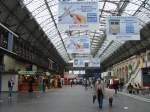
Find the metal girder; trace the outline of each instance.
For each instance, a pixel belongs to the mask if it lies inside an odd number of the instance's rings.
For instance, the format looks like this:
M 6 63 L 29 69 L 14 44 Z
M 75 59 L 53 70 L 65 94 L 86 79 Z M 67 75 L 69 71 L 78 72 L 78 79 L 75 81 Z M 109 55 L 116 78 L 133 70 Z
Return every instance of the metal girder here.
M 137 51 L 138 49 L 135 42 L 130 42 L 130 43 L 132 47 L 133 48 L 134 47 Z
M 102 46 L 102 42 L 103 43 L 105 39 L 103 35 L 101 39 L 102 40 L 100 40 L 98 45 L 99 45 L 98 49 L 96 50 L 93 56 L 95 57 L 99 50 Z
M 110 10 L 103 10 L 103 9 L 99 9 L 99 11 L 103 11 L 103 12 L 110 13 L 110 14 L 114 14 L 114 12 L 116 12 L 115 10 L 111 11 Z M 114 12 L 113 11 L 114 11 Z
M 105 51 L 110 47 L 108 46 L 112 46 L 110 45 L 115 41 L 112 40 L 108 45 L 99 56 L 100 58 L 102 56 Z
M 141 47 L 141 49 L 137 48 L 139 49 L 131 48 L 133 49 L 128 51 L 128 49 L 130 49 L 133 45 L 132 46 L 131 42 L 128 42 L 120 48 L 119 47 L 118 51 L 115 51 L 118 53 L 113 53 L 113 55 L 106 60 L 103 61 L 103 65 L 105 63 L 106 68 L 107 67 L 111 65 L 112 64 L 116 63 L 129 57 L 135 54 L 138 54 L 145 49 L 148 48 L 149 44 L 148 43 L 146 44 L 142 44 L 146 46 Z M 134 42 L 134 47 L 136 43 L 137 46 L 138 42 L 136 42 L 135 44 Z M 144 43 L 142 42 L 144 41 L 140 42 L 138 43 L 140 44 Z M 116 59 L 114 57 L 115 57 L 119 57 Z M 113 60 L 112 62 L 108 60 Z M 106 63 L 107 61 L 107 65 Z M 149 48 L 150 50 L 150 47 Z M 116 60 L 114 60 L 113 59 L 114 59 Z
M 44 8 L 44 9 L 40 11 L 36 14 L 33 16 L 36 16 L 43 12 L 45 10 L 47 10 L 47 8 Z
M 17 33 L 18 28 L 23 24 L 24 28 L 25 26 L 26 28 L 30 33 L 30 35 L 33 35 L 34 32 L 29 31 L 29 29 L 24 25 L 24 21 L 29 17 L 28 15 L 21 21 L 18 19 L 17 19 L 19 22 L 20 23 L 16 29 L 15 33 L 16 31 Z M 4 5 L 6 4 L 2 4 L 6 7 L 8 7 Z M 30 37 L 25 40 L 27 40 L 31 37 L 29 36 Z M 7 9 L 11 12 L 8 8 Z M 15 17 L 17 18 L 16 14 Z M 19 7 L 15 8 L 16 9 Z M 13 14 L 12 12 L 11 14 Z M 35 29 L 34 31 L 36 31 Z M 37 27 L 36 26 L 36 28 L 37 28 Z
M 16 19 L 21 23 L 21 22 L 17 17 L 17 16 L 13 14 L 13 12 L 2 2 L 1 2 L 6 9 L 8 9 L 8 10 L 11 14 L 15 16 Z M 28 31 L 28 32 L 32 33 L 25 25 L 24 26 Z M 38 46 L 39 48 L 39 43 Z M 43 45 L 45 45 L 44 43 Z M 27 15 L 27 17 L 28 17 L 28 16 Z M 23 24 L 24 23 L 22 23 L 22 24 Z M 47 46 L 46 45 L 46 47 L 47 47 Z M 44 48 L 45 48 L 45 47 L 44 46 Z M 58 54 L 59 54 L 59 53 L 58 52 Z
M 4 24 L 7 23 L 8 20 L 11 15 L 11 13 L 9 13 L 4 22 Z M 12 10 L 12 11 L 16 11 L 19 5 L 20 4 L 16 4 Z
M 32 0 L 25 5 L 27 5 L 33 2 L 35 0 Z M 19 1 L 22 2 L 23 0 Z M 22 4 L 23 4 L 24 3 L 22 3 Z
M 146 1 L 145 3 L 145 1 L 147 0 L 143 1 L 144 2 L 140 5 L 135 2 L 129 2 L 131 3 L 138 6 L 142 7 L 149 11 L 150 11 L 150 9 L 146 7 L 145 6 Z M 138 10 L 137 9 L 137 11 L 138 11 Z
M 121 45 L 120 49 L 117 50 L 121 52 L 121 54 L 125 52 L 131 53 L 128 51 L 131 47 L 132 49 L 132 44 L 131 46 L 130 42 L 125 43 L 122 47 Z
M 40 25 L 51 19 L 50 17 L 46 19 L 39 24 Z
M 123 4 L 120 6 L 120 8 L 118 8 L 118 14 L 117 15 L 121 15 L 126 7 L 126 8 L 129 2 L 129 0 L 124 0 Z M 120 3 L 121 3 L 121 0 L 120 0 Z M 119 7 L 119 6 L 118 6 Z
M 92 39 L 91 46 L 92 46 L 95 37 L 95 32 Z M 95 31 L 96 32 L 96 31 Z
M 69 59 L 71 59 L 68 53 L 67 54 L 67 49 L 66 48 L 63 40 L 58 28 L 55 20 L 50 8 L 48 4 L 48 1 L 46 0 L 44 0 L 47 8 L 53 21 L 56 28 L 58 34 L 62 42 L 64 47 Z
M 118 3 L 117 2 L 119 1 L 115 1 L 107 0 L 108 3 L 111 3 L 117 5 Z M 98 1 L 100 2 L 104 2 L 104 0 L 100 0 L 102 1 Z
M 118 14 L 116 15 L 121 15 L 123 11 L 126 7 L 129 2 L 129 0 L 125 0 L 125 1 L 120 7 L 121 0 L 120 2 L 117 8 L 118 8 Z M 109 44 L 103 51 L 100 55 L 99 57 L 102 57 L 100 56 L 104 54 L 103 53 L 109 48 L 110 44 L 112 44 L 112 40 Z M 104 3 L 103 7 L 105 5 Z M 102 8 L 102 10 L 103 10 L 103 9 Z

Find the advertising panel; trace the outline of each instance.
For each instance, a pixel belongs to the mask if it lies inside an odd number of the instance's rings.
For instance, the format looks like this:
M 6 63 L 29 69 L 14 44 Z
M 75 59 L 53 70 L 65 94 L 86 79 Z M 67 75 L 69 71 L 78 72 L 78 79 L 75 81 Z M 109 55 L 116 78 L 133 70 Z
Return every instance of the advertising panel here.
M 67 52 L 70 53 L 90 53 L 90 39 L 86 36 L 81 36 L 79 37 L 73 37 L 69 39 L 68 38 L 66 49 L 67 47 Z
M 89 62 L 88 66 L 91 67 L 100 67 L 100 59 L 96 58 L 91 58 L 89 61 Z
M 128 16 L 130 17 L 114 16 L 108 16 L 106 19 L 106 34 L 108 39 L 113 40 L 140 40 L 140 34 L 139 25 L 138 21 L 136 17 Z
M 58 27 L 63 30 L 98 30 L 99 25 L 98 10 L 98 3 L 96 2 L 59 2 L 59 7 L 58 11 L 59 9 L 58 23 Z
M 85 67 L 85 63 L 84 59 L 76 58 L 75 60 L 74 58 L 73 67 Z

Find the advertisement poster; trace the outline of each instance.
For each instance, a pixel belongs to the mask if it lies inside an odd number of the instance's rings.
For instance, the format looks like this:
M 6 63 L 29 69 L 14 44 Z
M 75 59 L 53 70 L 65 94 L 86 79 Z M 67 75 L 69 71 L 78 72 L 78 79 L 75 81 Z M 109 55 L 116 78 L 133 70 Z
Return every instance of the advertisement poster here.
M 85 67 L 85 63 L 84 59 L 76 58 L 75 60 L 74 58 L 73 67 Z
M 79 37 L 71 37 L 69 40 L 68 38 L 66 49 L 67 47 L 67 52 L 70 53 L 90 53 L 90 39 L 86 36 L 81 36 Z
M 130 17 L 114 16 L 110 16 L 106 18 L 106 34 L 108 39 L 111 40 L 140 40 L 140 34 L 139 25 L 138 21 L 136 17 L 128 16 Z
M 66 30 L 97 30 L 99 29 L 99 25 L 98 8 L 98 3 L 96 2 L 59 2 L 59 8 L 58 25 L 59 29 Z
M 89 61 L 89 62 L 88 66 L 91 67 L 100 67 L 100 59 L 96 58 L 91 58 Z

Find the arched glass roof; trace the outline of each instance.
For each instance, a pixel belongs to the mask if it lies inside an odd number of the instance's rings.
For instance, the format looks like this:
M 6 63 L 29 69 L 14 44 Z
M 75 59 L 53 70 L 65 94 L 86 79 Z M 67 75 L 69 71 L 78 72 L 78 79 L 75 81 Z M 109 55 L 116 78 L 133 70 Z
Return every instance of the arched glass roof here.
M 126 42 L 124 41 L 111 41 L 106 39 L 105 36 L 105 20 L 106 16 L 113 15 L 134 16 L 135 16 L 139 19 L 141 27 L 145 25 L 150 19 L 150 0 L 98 0 L 99 13 L 100 25 L 100 29 L 97 31 L 72 31 L 66 32 L 62 30 L 59 30 L 57 26 L 58 6 L 58 0 L 22 0 L 21 3 L 23 7 L 27 7 L 27 8 L 31 13 L 31 18 L 34 17 L 42 29 L 52 42 L 60 54 L 66 62 L 67 62 L 73 58 L 74 56 L 71 55 L 67 53 L 66 48 L 66 41 L 69 37 L 69 34 L 74 35 L 87 35 L 90 37 L 91 41 L 91 55 L 95 57 L 100 57 L 102 62 L 103 61 L 107 58 L 116 50 L 122 45 Z M 86 1 L 98 1 L 96 0 L 83 0 Z

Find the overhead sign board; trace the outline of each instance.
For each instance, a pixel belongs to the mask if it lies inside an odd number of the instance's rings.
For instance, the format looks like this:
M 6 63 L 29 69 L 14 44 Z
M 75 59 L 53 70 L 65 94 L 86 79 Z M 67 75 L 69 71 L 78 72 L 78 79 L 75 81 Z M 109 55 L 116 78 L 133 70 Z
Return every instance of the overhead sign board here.
M 79 58 L 76 58 L 75 60 L 74 58 L 73 67 L 85 67 L 85 63 L 84 59 Z
M 25 74 L 30 75 L 35 75 L 36 73 L 36 71 L 19 71 L 18 74 L 27 75 Z
M 127 17 L 117 16 L 108 16 L 106 19 L 106 34 L 108 39 L 111 40 L 140 40 L 140 35 L 139 24 L 137 18 L 132 16 Z
M 41 74 L 51 75 L 47 72 L 43 72 L 31 71 L 18 71 L 18 74 L 23 75 L 43 75 Z
M 58 23 L 58 27 L 63 30 L 97 30 L 99 29 L 99 25 L 98 8 L 98 3 L 96 2 L 66 2 L 62 1 L 64 2 L 59 2 L 59 7 L 58 11 L 59 9 Z
M 100 59 L 98 58 L 91 58 L 89 61 L 88 66 L 91 67 L 100 67 Z
M 86 35 L 84 36 L 76 37 L 72 37 L 68 39 L 67 43 L 67 47 L 65 48 L 67 48 L 67 52 L 70 53 L 90 53 L 90 40 Z

